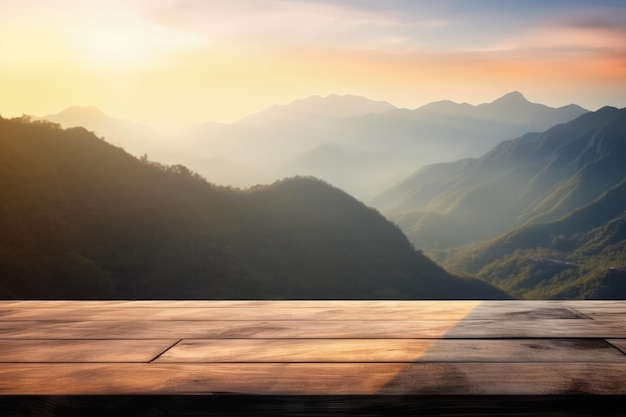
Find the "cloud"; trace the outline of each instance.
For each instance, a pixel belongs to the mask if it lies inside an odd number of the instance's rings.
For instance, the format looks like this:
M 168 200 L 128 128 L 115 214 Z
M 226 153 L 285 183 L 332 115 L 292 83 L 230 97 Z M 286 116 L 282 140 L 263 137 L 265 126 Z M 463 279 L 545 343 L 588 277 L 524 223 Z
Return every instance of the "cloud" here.
M 608 53 L 606 52 L 622 53 L 626 52 L 626 7 L 614 9 L 576 9 L 561 13 L 559 16 L 553 16 L 510 36 L 505 36 L 488 43 L 484 50 L 501 51 L 524 51 L 528 53 L 545 51 L 554 53 L 573 54 Z
M 384 2 L 319 1 L 295 0 L 267 0 L 263 2 L 248 0 L 237 0 L 226 2 L 209 2 L 194 0 L 182 2 L 172 2 L 151 12 L 151 18 L 158 23 L 203 35 L 208 43 L 245 42 L 269 42 L 279 45 L 308 45 L 358 49 L 395 48 L 399 50 L 410 48 L 423 48 L 429 44 L 428 39 L 432 32 L 441 30 L 450 24 L 450 20 L 443 16 L 425 12 L 408 18 L 402 11 L 388 5 L 383 7 Z

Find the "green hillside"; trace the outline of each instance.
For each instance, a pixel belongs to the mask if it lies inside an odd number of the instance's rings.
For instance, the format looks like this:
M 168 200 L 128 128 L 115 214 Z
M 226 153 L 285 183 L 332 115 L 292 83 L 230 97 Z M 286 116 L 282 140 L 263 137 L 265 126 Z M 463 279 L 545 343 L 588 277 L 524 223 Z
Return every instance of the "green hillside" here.
M 373 204 L 387 206 L 384 212 L 402 228 L 416 246 L 425 248 L 430 255 L 451 271 L 476 276 L 522 298 L 626 298 L 626 281 L 622 280 L 626 266 L 626 125 L 626 110 L 607 107 L 593 113 L 588 113 L 568 123 L 556 126 L 542 133 L 530 133 L 512 141 L 504 142 L 482 157 L 426 167 L 379 197 Z
M 590 204 L 557 221 L 547 223 L 524 226 L 499 238 L 487 242 L 472 244 L 440 254 L 447 267 L 454 271 L 461 271 L 475 275 L 520 297 L 537 299 L 552 298 L 626 298 L 626 277 L 623 272 L 626 267 L 626 179 Z
M 64 129 L 47 122 L 0 118 L 0 298 L 84 298 L 257 299 L 305 298 L 334 299 L 381 298 L 506 298 L 507 294 L 479 281 L 453 277 L 412 247 L 404 235 L 377 212 L 330 185 L 311 178 L 292 178 L 269 185 L 240 190 L 212 185 L 183 166 L 167 166 L 133 157 L 81 128 Z
M 502 143 L 480 158 L 427 166 L 370 202 L 391 219 L 400 225 L 416 247 L 427 249 L 449 248 L 496 237 L 523 225 L 555 221 L 590 203 L 626 178 L 626 110 L 606 107 L 596 112 L 585 114 L 570 122 L 556 126 L 542 133 L 529 133 L 517 139 Z

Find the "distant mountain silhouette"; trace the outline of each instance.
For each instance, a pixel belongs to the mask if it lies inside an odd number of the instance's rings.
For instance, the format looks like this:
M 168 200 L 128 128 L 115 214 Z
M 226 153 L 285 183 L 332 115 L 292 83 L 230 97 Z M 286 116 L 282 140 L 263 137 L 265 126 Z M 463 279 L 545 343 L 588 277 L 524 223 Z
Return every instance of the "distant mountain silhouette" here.
M 372 114 L 383 114 L 396 108 L 389 103 L 382 101 L 376 101 L 370 100 L 364 97 L 349 95 L 340 96 L 340 95 L 333 94 L 325 97 L 317 96 L 311 96 L 304 99 L 296 100 L 286 105 L 275 105 L 263 111 L 243 118 L 235 123 L 249 125 L 265 125 L 279 123 L 292 123 L 294 119 L 303 118 L 307 120 L 322 118 L 346 118 L 357 117 Z
M 277 178 L 289 175 L 314 175 L 332 183 L 360 198 L 370 197 L 424 165 L 435 162 L 450 161 L 463 157 L 477 156 L 504 140 L 511 139 L 529 131 L 542 131 L 554 125 L 568 121 L 587 111 L 575 105 L 555 109 L 528 101 L 516 91 L 490 103 L 475 106 L 444 101 L 430 104 L 414 110 L 398 109 L 385 102 L 375 102 L 362 97 L 346 96 L 311 97 L 283 106 L 276 106 L 227 126 L 207 126 L 190 133 L 180 143 L 197 156 L 191 166 L 211 179 L 214 173 L 204 170 L 204 165 L 197 160 L 204 156 L 208 160 L 216 156 L 243 164 L 253 172 L 265 172 L 267 178 Z M 247 181 L 233 185 L 250 185 L 259 181 L 253 177 Z
M 625 234 L 621 232 L 626 218 L 626 134 L 626 110 L 607 107 L 585 114 L 570 122 L 556 126 L 542 133 L 529 133 L 517 139 L 502 143 L 480 158 L 428 166 L 378 197 L 374 202 L 394 221 L 398 223 L 417 247 L 446 250 L 438 252 L 438 259 L 454 271 L 475 274 L 519 296 L 535 298 L 557 297 L 568 298 L 606 296 L 607 286 L 600 281 L 608 269 L 626 267 Z
M 497 121 L 511 125 L 521 126 L 525 129 L 522 133 L 529 131 L 540 131 L 550 128 L 556 124 L 571 120 L 586 112 L 582 107 L 573 104 L 558 108 L 553 108 L 540 104 L 530 102 L 519 91 L 513 91 L 489 103 L 473 106 L 466 103 L 460 104 L 449 101 L 442 101 L 429 104 L 416 110 L 425 114 L 444 115 L 454 117 L 463 117 L 482 120 Z M 530 125 L 534 129 L 527 129 Z
M 516 91 L 508 94 L 488 104 L 483 104 L 476 107 L 476 112 L 486 118 L 496 118 L 506 122 L 517 124 L 521 126 L 527 126 L 531 125 L 536 128 L 530 131 L 541 131 L 550 128 L 556 124 L 571 120 L 586 112 L 586 110 L 576 105 L 572 104 L 558 108 L 553 108 L 537 103 L 532 103 L 525 98 L 520 92 Z
M 212 185 L 181 165 L 167 166 L 132 156 L 100 139 L 82 128 L 62 129 L 48 122 L 0 119 L 0 298 L 26 298 L 237 299 L 506 298 L 504 293 L 480 281 L 453 277 L 421 253 L 416 252 L 402 233 L 376 211 L 326 183 L 310 178 L 293 178 L 243 191 Z
M 51 114 L 41 117 L 32 117 L 36 120 L 46 120 L 60 124 L 63 128 L 78 127 L 83 127 L 93 132 L 98 136 L 136 156 L 147 154 L 164 162 L 173 163 L 177 161 L 170 159 L 172 153 L 171 144 L 165 135 L 147 126 L 131 121 L 109 116 L 96 107 L 92 106 L 73 106 L 55 114 Z
M 336 141 L 350 136 L 353 123 L 360 118 L 388 112 L 396 108 L 389 103 L 369 100 L 363 97 L 330 95 L 326 97 L 314 96 L 292 102 L 286 105 L 276 105 L 228 125 L 209 124 L 198 127 L 195 131 L 189 130 L 178 140 L 182 160 L 212 181 L 238 186 L 248 186 L 271 181 L 287 176 L 317 174 L 321 166 L 324 172 L 335 171 L 337 176 L 321 175 L 325 180 L 341 179 L 345 174 L 346 169 L 342 164 L 342 157 L 352 158 L 351 151 L 335 146 Z M 229 161 L 251 174 L 246 178 L 234 170 L 230 174 L 215 170 L 210 162 L 215 157 Z M 309 157 L 309 152 L 318 148 L 326 150 L 331 160 L 320 161 L 318 155 Z M 302 157 L 308 161 L 299 162 Z M 194 155 L 191 160 L 186 155 Z M 340 155 L 330 155 L 335 152 Z
M 503 140 L 513 138 L 528 131 L 538 131 L 572 119 L 587 111 L 575 105 L 555 109 L 529 102 L 516 91 L 490 103 L 475 106 L 444 101 L 430 104 L 415 110 L 398 109 L 386 102 L 348 95 L 313 96 L 284 105 L 277 105 L 229 124 L 211 122 L 165 134 L 136 123 L 111 117 L 94 107 L 72 107 L 60 113 L 39 118 L 59 123 L 64 127 L 82 126 L 135 155 L 147 154 L 151 158 L 170 164 L 185 164 L 215 183 L 242 187 L 271 182 L 286 176 L 311 175 L 324 179 L 360 198 L 372 197 L 426 164 L 479 155 Z

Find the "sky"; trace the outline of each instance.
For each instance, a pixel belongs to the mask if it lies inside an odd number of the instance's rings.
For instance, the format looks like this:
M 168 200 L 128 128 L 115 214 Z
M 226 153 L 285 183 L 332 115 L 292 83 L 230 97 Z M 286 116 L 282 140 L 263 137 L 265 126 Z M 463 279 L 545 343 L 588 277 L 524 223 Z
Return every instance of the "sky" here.
M 389 102 L 399 107 L 413 108 L 442 99 L 475 104 L 490 102 L 510 91 L 519 90 L 531 101 L 557 106 L 575 103 L 592 110 L 608 105 L 626 108 L 626 2 L 622 0 L 441 0 L 55 0 L 0 0 L 0 116 L 9 117 L 30 114 L 40 116 L 58 112 L 72 105 L 95 106 L 111 115 L 165 128 L 210 121 L 231 122 L 275 104 L 283 104 L 312 95 L 351 94 Z

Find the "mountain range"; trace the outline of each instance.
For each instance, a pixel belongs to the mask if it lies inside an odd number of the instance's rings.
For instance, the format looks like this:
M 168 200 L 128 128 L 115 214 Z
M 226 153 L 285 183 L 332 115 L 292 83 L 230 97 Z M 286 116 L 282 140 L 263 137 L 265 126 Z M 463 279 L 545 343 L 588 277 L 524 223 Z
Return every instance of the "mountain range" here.
M 58 115 L 48 115 L 45 119 L 61 123 L 64 127 L 82 126 L 137 155 L 146 153 L 153 159 L 171 164 L 180 163 L 198 172 L 214 183 L 243 187 L 270 182 L 287 176 L 310 175 L 323 179 L 361 199 L 372 197 L 427 164 L 478 156 L 503 140 L 514 138 L 529 131 L 542 131 L 556 124 L 568 121 L 587 111 L 576 105 L 553 108 L 530 102 L 519 92 L 512 92 L 492 102 L 475 106 L 444 101 L 429 104 L 414 110 L 400 109 L 388 103 L 355 96 L 313 96 L 284 105 L 278 105 L 230 124 L 207 123 L 163 137 L 145 130 L 137 134 L 137 126 L 112 118 L 95 120 L 76 111 L 65 111 Z M 85 109 L 84 113 L 93 113 L 93 109 Z
M 605 278 L 614 281 L 622 267 L 626 266 L 624 223 L 626 216 L 626 132 L 626 110 L 606 107 L 540 133 L 529 133 L 513 140 L 503 142 L 481 157 L 424 167 L 411 177 L 377 197 L 372 203 L 384 208 L 383 212 L 403 229 L 415 245 L 426 249 L 453 271 L 474 274 L 507 290 L 516 296 L 534 298 L 564 298 L 597 297 L 602 288 L 607 292 Z M 609 292 L 615 297 L 626 297 L 626 292 Z
M 269 186 L 256 186 L 243 190 L 211 185 L 211 189 L 248 196 L 256 214 L 261 212 L 273 219 L 272 227 L 253 229 L 260 234 L 281 235 L 279 245 L 294 246 L 293 236 L 283 231 L 285 215 L 282 196 L 264 197 L 293 183 L 290 193 L 305 203 L 295 211 L 319 211 L 327 190 L 346 195 L 325 182 L 307 176 L 319 176 L 378 208 L 408 236 L 408 240 L 454 273 L 475 276 L 520 298 L 626 298 L 626 264 L 623 229 L 626 222 L 626 178 L 625 111 L 609 107 L 591 113 L 574 104 L 556 109 L 528 101 L 520 92 L 512 92 L 490 103 L 475 106 L 445 101 L 432 103 L 414 110 L 399 109 L 387 103 L 354 96 L 311 97 L 271 108 L 231 124 L 207 123 L 166 138 L 151 135 L 150 130 L 129 122 L 110 118 L 96 109 L 76 109 L 46 118 L 67 125 L 84 123 L 92 131 L 109 129 L 110 137 L 123 138 L 126 130 L 134 139 L 140 163 L 168 175 L 186 176 L 202 182 L 201 177 L 183 166 L 154 163 L 145 154 L 167 153 L 166 163 L 184 162 L 212 181 L 237 186 L 275 182 Z M 434 282 L 417 273 L 420 291 L 407 290 L 407 278 L 390 279 L 394 283 L 381 290 L 372 275 L 371 265 L 360 271 L 367 292 L 354 297 L 430 298 L 449 297 L 462 286 L 478 289 L 476 281 L 460 280 L 438 268 Z M 292 264 L 276 257 L 282 248 L 269 257 L 275 261 L 254 264 L 255 272 L 274 264 L 260 282 L 272 281 L 285 270 L 298 271 L 298 265 L 313 265 L 301 254 Z M 383 248 L 360 250 L 375 238 L 357 233 L 355 229 L 344 232 L 361 240 L 348 245 L 364 257 L 385 252 Z M 262 297 L 291 297 L 296 292 L 275 292 L 255 289 Z M 279 217 L 260 202 L 267 198 L 278 202 L 274 208 L 283 214 Z M 234 205 L 229 206 L 236 215 L 227 224 L 240 224 L 242 211 Z M 495 297 L 505 297 L 489 286 L 476 291 Z M 380 221 L 373 218 L 357 226 L 366 229 Z M 385 244 L 399 253 L 407 253 L 403 245 Z M 308 289 L 306 298 L 329 296 Z M 305 176 L 274 182 L 274 178 L 297 174 Z M 405 277 L 415 273 L 410 267 L 395 275 Z M 235 234 L 238 239 L 255 241 L 256 237 Z M 313 245 L 334 239 L 331 232 Z M 345 294 L 345 288 L 335 287 L 332 294 Z M 419 251 L 415 255 L 437 267 Z M 331 218 L 315 218 L 318 226 Z
M 624 123 L 622 111 L 613 108 L 605 108 L 593 113 L 588 113 L 568 123 L 558 125 L 542 133 L 529 133 L 517 139 L 503 142 L 479 158 L 426 166 L 407 179 L 378 196 L 370 202 L 399 224 L 417 246 L 425 248 L 458 246 L 473 241 L 490 238 L 523 224 L 555 220 L 592 201 L 626 176 L 626 166 L 621 162 L 624 155 L 624 142 L 620 132 L 620 124 Z
M 342 191 L 314 178 L 297 177 L 244 190 L 213 185 L 183 166 L 158 164 L 145 157 L 137 158 L 108 143 L 83 128 L 64 129 L 47 121 L 32 121 L 26 118 L 0 120 L 0 298 L 127 299 L 335 299 L 508 298 L 507 294 L 479 280 L 454 277 L 412 247 L 401 231 L 377 212 Z

